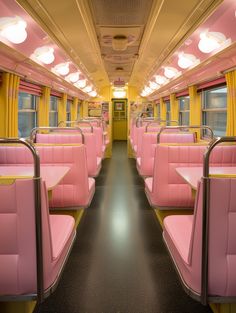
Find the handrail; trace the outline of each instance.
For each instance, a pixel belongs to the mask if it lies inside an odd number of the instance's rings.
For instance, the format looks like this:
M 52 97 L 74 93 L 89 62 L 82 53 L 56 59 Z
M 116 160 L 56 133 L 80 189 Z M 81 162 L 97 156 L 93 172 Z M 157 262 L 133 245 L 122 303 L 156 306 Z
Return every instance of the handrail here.
M 146 133 L 148 131 L 148 127 L 152 124 L 160 123 L 158 124 L 161 125 L 159 124 L 164 122 L 165 124 L 166 120 L 163 120 L 159 118 L 155 118 L 156 119 L 152 119 L 154 120 L 149 122 L 150 123 L 147 123 L 145 130 Z
M 98 127 L 101 126 L 102 122 L 102 118 L 87 117 L 82 118 L 84 119 L 80 119 L 77 121 L 83 121 L 96 122 Z
M 65 123 L 66 125 L 68 124 L 72 124 L 74 123 L 76 127 L 78 124 L 85 124 L 89 125 L 91 129 L 91 133 L 93 133 L 93 126 L 89 121 L 81 120 L 77 120 L 75 121 L 66 121 L 62 122 L 64 121 L 59 122 L 58 127 L 61 123 Z
M 82 128 L 76 127 L 35 127 L 37 128 L 33 128 L 30 133 L 30 141 L 33 142 L 34 142 L 35 136 L 38 131 L 43 130 L 50 130 L 54 131 L 67 130 L 73 130 L 77 131 L 81 134 L 82 140 L 82 144 L 84 144 L 84 135 L 81 129 Z
M 36 243 L 36 258 L 37 262 L 36 266 L 37 284 L 37 302 L 40 303 L 44 300 L 44 283 L 43 272 L 44 274 L 43 265 L 43 259 L 42 236 L 42 226 L 41 203 L 41 196 L 40 173 L 40 159 L 38 153 L 32 143 L 24 139 L 14 138 L 0 138 L 0 144 L 21 144 L 27 147 L 31 152 L 33 156 L 34 164 L 34 192 L 35 214 L 35 221 Z M 29 296 L 32 297 L 32 295 Z
M 154 120 L 154 117 L 147 117 L 143 118 L 140 116 L 139 115 L 136 119 L 135 123 L 136 127 L 138 127 L 143 126 L 141 125 L 143 124 L 139 125 L 140 121 L 142 123 L 144 121 Z
M 164 126 L 162 127 L 157 135 L 157 143 L 160 143 L 160 137 L 161 133 L 167 129 L 197 129 L 195 128 L 200 129 L 205 129 L 209 130 L 211 135 L 211 139 L 214 139 L 214 135 L 213 131 L 209 126 L 201 125 L 202 126 L 196 125 L 192 125 L 188 126 L 182 125 L 180 126 Z

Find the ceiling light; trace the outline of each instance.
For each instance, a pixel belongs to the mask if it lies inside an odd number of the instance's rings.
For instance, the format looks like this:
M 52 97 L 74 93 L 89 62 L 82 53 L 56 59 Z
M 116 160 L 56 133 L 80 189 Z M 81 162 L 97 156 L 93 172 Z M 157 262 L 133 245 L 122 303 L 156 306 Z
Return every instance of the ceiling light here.
M 53 68 L 53 72 L 54 71 L 59 74 L 63 76 L 67 75 L 69 72 L 69 62 L 65 62 L 67 63 L 61 63 L 57 65 Z
M 34 53 L 29 57 L 32 59 L 36 61 L 39 61 L 45 64 L 51 64 L 54 60 L 55 58 L 54 53 L 54 49 L 51 47 L 47 46 L 43 46 L 38 48 L 34 50 Z
M 168 82 L 168 79 L 167 81 L 166 77 L 160 75 L 156 75 L 155 78 L 157 84 L 162 85 Z
M 153 92 L 153 91 L 150 87 L 146 86 L 145 85 L 144 90 L 145 92 L 149 94 Z
M 198 59 L 193 55 L 192 54 L 180 53 L 179 56 L 178 63 L 179 67 L 183 68 L 181 69 L 186 69 L 195 65 L 199 63 L 201 61 Z
M 156 82 L 152 81 L 150 81 L 149 86 L 152 90 L 155 90 L 159 88 L 160 87 Z
M 25 41 L 27 37 L 27 34 L 26 29 L 27 23 L 21 18 L 17 16 L 15 17 L 6 17 L 0 18 L 0 35 L 5 38 L 11 42 L 15 44 L 19 44 Z
M 86 79 L 83 79 L 79 80 L 74 84 L 76 87 L 81 89 L 85 87 L 86 85 Z
M 93 86 L 89 85 L 87 86 L 82 90 L 85 91 L 87 93 L 91 92 L 92 91 L 92 87 Z
M 164 71 L 164 75 L 168 78 L 170 79 L 173 78 L 179 74 L 178 70 L 172 67 L 165 67 Z
M 66 75 L 66 80 L 72 83 L 76 83 L 79 79 L 80 72 L 79 74 L 79 72 L 75 72 L 70 74 L 67 76 Z
M 204 53 L 209 53 L 219 48 L 222 44 L 226 42 L 226 38 L 224 34 L 219 32 L 209 32 L 207 31 L 200 34 L 200 40 L 198 46 L 199 50 Z M 231 42 L 231 39 L 228 40 Z
M 92 97 L 96 97 L 97 96 L 97 92 L 96 91 L 93 91 L 89 92 L 89 95 Z

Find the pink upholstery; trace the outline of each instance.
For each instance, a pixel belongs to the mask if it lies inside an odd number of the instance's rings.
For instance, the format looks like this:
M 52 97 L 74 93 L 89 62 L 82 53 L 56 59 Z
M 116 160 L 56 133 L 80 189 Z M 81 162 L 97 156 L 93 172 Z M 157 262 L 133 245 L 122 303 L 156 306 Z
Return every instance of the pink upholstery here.
M 209 282 L 208 291 L 209 295 L 228 296 L 236 296 L 236 254 L 235 243 L 236 229 L 235 225 L 236 217 L 236 179 L 232 178 L 210 178 L 209 227 L 209 262 L 208 271 Z M 169 250 L 177 266 L 186 285 L 197 293 L 200 293 L 201 287 L 201 260 L 202 224 L 202 183 L 199 184 L 193 216 L 169 216 L 164 219 L 164 229 L 163 236 Z
M 149 180 L 145 179 L 145 191 L 151 205 L 161 207 L 193 207 L 193 200 L 190 187 L 177 173 L 175 169 L 177 167 L 187 167 L 202 166 L 203 158 L 203 154 L 205 150 L 205 146 L 193 145 L 184 145 L 158 144 L 155 149 L 154 168 L 152 185 L 150 189 L 150 184 L 146 184 Z M 211 158 L 211 166 L 236 166 L 236 146 L 219 146 L 214 149 Z
M 50 201 L 50 207 L 54 208 L 63 207 L 76 208 L 89 206 L 95 190 L 95 180 L 91 178 L 92 183 L 89 188 L 89 182 L 86 159 L 86 149 L 84 145 L 62 146 L 36 146 L 40 156 L 40 161 L 42 164 L 59 165 L 63 165 L 71 167 L 70 171 L 68 173 L 59 184 L 53 189 L 52 198 Z M 32 164 L 32 158 L 29 152 L 25 148 L 13 146 L 7 147 L 0 146 L 0 164 Z
M 86 155 L 87 161 L 88 175 L 92 177 L 97 177 L 101 169 L 101 162 L 99 157 L 97 157 L 96 152 L 96 141 L 95 134 L 93 133 L 84 133 L 84 143 L 86 147 Z M 68 134 L 62 133 L 52 133 L 48 134 L 36 134 L 36 143 L 50 143 L 65 144 L 72 143 L 70 144 L 81 143 L 82 141 L 82 137 L 80 134 L 72 133 Z
M 140 158 L 139 165 L 137 162 L 137 169 L 140 175 L 143 176 L 152 176 L 153 174 L 154 162 L 154 157 L 155 149 L 157 142 L 157 133 L 153 132 L 144 132 L 143 135 L 142 144 L 140 154 Z M 160 142 L 163 143 L 191 143 L 195 142 L 195 134 L 191 133 L 175 133 L 170 132 L 166 133 L 162 133 L 160 137 Z
M 103 141 L 103 131 L 102 127 L 97 127 L 93 126 L 93 132 L 95 136 L 96 140 L 96 150 L 97 156 L 102 158 L 104 157 L 105 147 L 105 143 Z M 91 128 L 89 127 L 80 127 L 83 132 L 84 133 L 91 132 Z
M 0 184 L 0 254 L 0 295 L 20 295 L 34 293 L 36 292 L 36 259 L 35 236 L 35 223 L 34 190 L 34 179 L 16 179 L 14 183 L 9 185 Z M 75 235 L 74 220 L 71 216 L 61 215 L 56 215 L 50 216 L 48 211 L 47 192 L 45 188 L 45 184 L 41 181 L 41 190 L 43 249 L 44 283 L 44 290 L 48 288 L 55 282 L 64 262 L 66 256 L 73 241 Z

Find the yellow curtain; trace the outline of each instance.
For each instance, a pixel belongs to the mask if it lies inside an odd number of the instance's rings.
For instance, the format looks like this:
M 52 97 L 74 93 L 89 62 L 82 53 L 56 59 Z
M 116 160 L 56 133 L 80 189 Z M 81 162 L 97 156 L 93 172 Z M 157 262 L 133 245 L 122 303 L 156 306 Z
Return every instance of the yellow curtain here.
M 154 101 L 153 106 L 153 114 L 154 118 L 157 118 L 158 116 L 157 105 Z
M 166 105 L 163 99 L 164 98 L 160 98 L 160 117 L 162 120 L 166 120 L 166 118 L 167 110 Z M 163 125 L 166 123 L 160 123 Z
M 62 96 L 62 97 L 59 102 L 58 113 L 58 123 L 60 123 L 62 121 L 66 121 L 66 114 L 67 98 L 67 94 L 63 93 Z
M 226 76 L 227 92 L 227 116 L 226 135 L 229 136 L 235 136 L 236 134 L 236 70 L 226 73 L 225 78 Z
M 83 117 L 87 117 L 88 115 L 88 102 L 84 100 L 82 103 L 81 108 L 82 109 L 81 112 L 80 116 L 83 118 Z
M 49 119 L 50 101 L 50 91 L 51 91 L 50 87 L 43 87 L 42 95 L 41 96 L 39 101 L 38 116 L 38 125 L 41 126 L 49 126 Z
M 78 104 L 78 98 L 76 97 L 74 97 L 73 100 L 71 107 L 71 121 L 73 121 L 77 120 Z
M 189 87 L 190 105 L 190 125 L 201 125 L 201 94 L 199 93 L 197 93 L 197 87 L 195 86 L 191 86 Z M 196 131 L 197 135 L 197 138 L 200 139 L 200 131 L 198 130 Z
M 19 89 L 20 77 L 14 74 L 8 73 L 2 73 L 2 83 L 0 89 L 0 113 L 1 111 L 0 118 L 0 137 L 18 137 L 18 97 Z
M 179 104 L 175 94 L 171 94 L 170 97 L 170 108 L 171 116 L 171 120 L 175 120 L 179 122 Z M 174 126 L 178 124 L 175 123 L 172 123 L 170 124 Z

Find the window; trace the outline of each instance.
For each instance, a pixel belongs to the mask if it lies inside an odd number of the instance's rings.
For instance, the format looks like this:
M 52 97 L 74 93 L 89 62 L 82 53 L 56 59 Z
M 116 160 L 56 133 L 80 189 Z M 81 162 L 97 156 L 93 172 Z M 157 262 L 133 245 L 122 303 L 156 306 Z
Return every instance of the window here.
M 215 136 L 224 136 L 226 133 L 227 106 L 227 90 L 226 86 L 222 86 L 224 87 L 219 87 L 209 90 L 203 91 L 202 95 L 203 99 L 202 114 L 203 125 L 207 125 L 211 127 L 213 130 Z M 206 132 L 203 134 L 207 136 Z
M 170 105 L 170 101 L 167 101 L 165 102 L 166 106 L 166 121 L 167 121 L 166 125 L 169 126 L 172 124 L 170 122 L 171 118 Z
M 66 119 L 67 121 L 71 121 L 71 107 L 72 101 L 71 100 L 67 100 L 66 113 Z
M 56 127 L 58 124 L 58 104 L 59 98 L 54 96 L 50 96 L 50 102 L 49 119 L 49 126 L 54 127 Z
M 23 92 L 19 92 L 18 103 L 18 136 L 24 138 L 28 137 L 32 128 L 37 127 L 37 111 L 39 99 L 39 97 L 35 95 L 30 94 Z
M 189 104 L 190 100 L 189 96 L 186 96 L 178 98 L 179 104 L 179 124 L 182 125 L 189 125 L 189 115 L 190 109 Z

